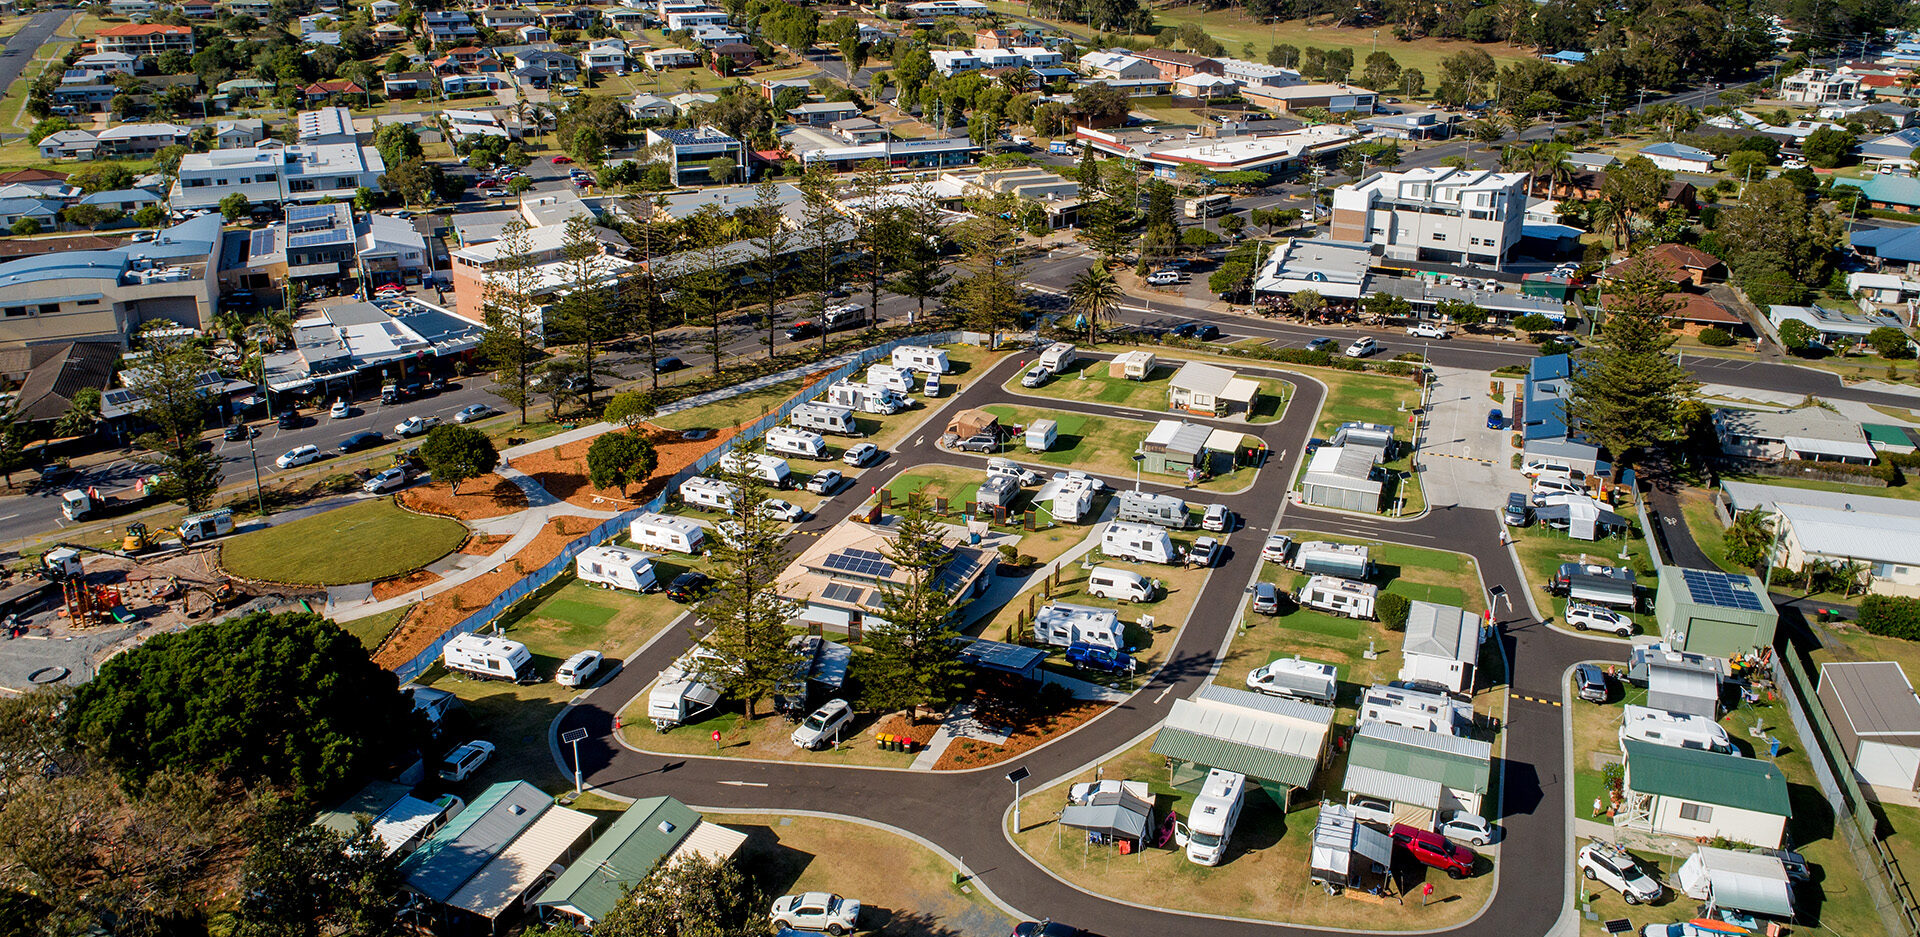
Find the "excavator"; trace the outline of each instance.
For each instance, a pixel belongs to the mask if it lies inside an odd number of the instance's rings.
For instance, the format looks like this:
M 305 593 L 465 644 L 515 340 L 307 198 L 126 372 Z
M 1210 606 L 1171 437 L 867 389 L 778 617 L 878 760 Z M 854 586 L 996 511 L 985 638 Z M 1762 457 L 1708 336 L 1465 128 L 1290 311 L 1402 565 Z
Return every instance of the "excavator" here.
M 148 549 L 151 545 L 148 528 L 144 523 L 135 521 L 127 524 L 122 546 L 123 553 L 137 553 Z
M 240 593 L 229 580 L 223 580 L 209 585 L 197 584 L 186 585 L 183 603 L 183 609 L 189 619 L 217 612 L 246 598 L 244 594 Z M 196 597 L 205 598 L 204 607 L 196 601 Z

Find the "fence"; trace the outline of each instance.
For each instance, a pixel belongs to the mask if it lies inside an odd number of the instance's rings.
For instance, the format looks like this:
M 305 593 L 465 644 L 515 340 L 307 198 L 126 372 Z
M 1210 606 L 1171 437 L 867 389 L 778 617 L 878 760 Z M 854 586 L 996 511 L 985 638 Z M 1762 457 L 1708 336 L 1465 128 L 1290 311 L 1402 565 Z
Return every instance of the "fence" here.
M 586 534 L 566 544 L 553 560 L 517 581 L 488 604 L 443 632 L 425 650 L 394 670 L 402 684 L 418 678 L 439 659 L 446 643 L 456 636 L 473 633 L 493 622 L 523 597 L 548 584 L 568 569 L 581 551 L 614 537 L 642 513 L 662 511 L 680 484 L 714 466 L 726 454 L 726 447 L 717 447 L 671 477 L 662 492 L 647 504 L 617 514 Z M 742 431 L 738 437 L 745 440 L 757 439 L 769 429 L 781 423 L 794 408 L 817 397 L 832 383 L 845 379 L 901 346 L 949 344 L 980 337 L 974 333 L 946 332 L 893 340 L 861 351 L 851 361 L 814 382 Z

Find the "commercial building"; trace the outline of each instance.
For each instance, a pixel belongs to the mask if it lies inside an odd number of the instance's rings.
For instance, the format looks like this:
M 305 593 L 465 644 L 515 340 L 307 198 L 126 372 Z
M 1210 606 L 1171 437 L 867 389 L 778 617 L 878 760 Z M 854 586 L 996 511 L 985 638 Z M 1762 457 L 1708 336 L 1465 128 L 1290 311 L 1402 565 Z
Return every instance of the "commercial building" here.
M 1302 291 L 1312 291 L 1326 298 L 1356 300 L 1367 293 L 1372 263 L 1372 246 L 1366 243 L 1315 239 L 1289 238 L 1270 254 L 1255 275 L 1253 287 L 1254 296 L 1269 295 L 1289 296 Z
M 330 390 L 337 385 L 349 385 L 361 374 L 383 375 L 389 366 L 427 358 L 458 357 L 474 351 L 486 329 L 483 324 L 426 301 L 411 297 L 370 303 L 346 303 L 329 306 L 294 323 L 292 349 L 270 353 L 265 358 L 267 387 L 278 393 Z
M 1718 657 L 1735 657 L 1771 647 L 1779 616 L 1763 583 L 1753 575 L 1664 565 L 1659 571 L 1654 613 L 1667 645 L 1674 650 Z
M 381 191 L 380 178 L 387 168 L 375 148 L 349 143 L 313 145 L 267 145 L 187 154 L 182 158 L 169 201 L 174 210 L 217 208 L 222 199 L 235 193 L 245 195 L 252 204 L 311 203 L 327 200 L 350 202 L 361 187 Z
M 703 126 L 696 129 L 650 128 L 646 130 L 647 146 L 660 148 L 676 187 L 684 185 L 684 179 L 690 177 L 711 183 L 728 183 L 749 178 L 745 144 L 713 126 Z M 711 161 L 722 158 L 732 160 L 733 168 L 726 178 L 711 179 Z
M 531 274 L 532 293 L 527 299 L 536 305 L 543 305 L 562 294 L 573 283 L 575 272 L 565 258 L 566 226 L 564 217 L 529 228 L 524 238 L 524 247 Z M 451 275 L 459 315 L 476 321 L 485 321 L 486 284 L 516 246 L 503 239 L 468 245 L 451 253 Z M 625 241 L 612 231 L 596 227 L 594 232 L 601 242 L 602 252 L 592 260 L 600 281 L 616 281 L 636 265 L 616 254 L 627 247 Z M 537 207 L 522 206 L 522 217 L 530 222 L 540 221 Z
M 1317 161 L 1330 160 L 1360 138 L 1352 127 L 1330 124 L 1271 134 L 1248 134 L 1197 140 L 1176 139 L 1123 130 L 1099 130 L 1082 125 L 1075 128 L 1076 140 L 1102 152 L 1122 158 L 1136 160 L 1162 178 L 1175 178 L 1183 165 L 1211 171 L 1256 171 L 1284 177 L 1296 174 Z
M 1530 175 L 1436 166 L 1402 172 L 1383 172 L 1334 190 L 1331 237 L 1338 241 L 1364 242 L 1379 246 L 1388 260 L 1460 263 L 1498 268 L 1521 239 Z
M 1800 71 L 1781 80 L 1779 96 L 1784 101 L 1800 103 L 1827 103 L 1860 98 L 1861 76 L 1847 71 L 1832 71 L 1816 68 L 1805 68 Z
M 1909 797 L 1920 790 L 1920 701 L 1898 662 L 1880 661 L 1876 662 L 1826 662 L 1820 668 L 1818 698 L 1840 741 L 1844 753 L 1859 782 Z
M 1379 99 L 1377 93 L 1368 89 L 1343 83 L 1304 83 L 1279 85 L 1249 85 L 1240 89 L 1241 96 L 1251 103 L 1283 113 L 1288 113 L 1310 108 L 1320 108 L 1335 113 L 1372 114 Z
M 203 329 L 214 319 L 219 291 L 217 278 L 222 218 L 209 214 L 163 230 L 153 241 L 107 250 L 54 253 L 0 263 L 0 348 L 68 341 L 103 341 L 125 346 L 132 331 L 147 321 L 166 320 L 185 328 Z
M 297 143 L 310 145 L 352 143 L 357 142 L 351 112 L 346 107 L 324 107 L 301 112 L 296 117 Z
M 1225 67 L 1222 62 L 1198 55 L 1162 49 L 1150 49 L 1133 55 L 1153 66 L 1161 79 L 1170 82 L 1192 74 L 1206 74 L 1224 76 Z
M 1768 307 L 1768 317 L 1777 330 L 1786 321 L 1800 321 L 1812 327 L 1816 333 L 1816 340 L 1830 347 L 1863 342 L 1876 328 L 1904 329 L 1904 324 L 1899 317 L 1890 314 L 1836 309 L 1817 305 L 1807 306 L 1773 305 Z
M 1114 79 L 1158 79 L 1159 70 L 1154 64 L 1131 54 L 1115 51 L 1103 51 L 1085 54 L 1077 63 L 1084 72 L 1094 77 Z

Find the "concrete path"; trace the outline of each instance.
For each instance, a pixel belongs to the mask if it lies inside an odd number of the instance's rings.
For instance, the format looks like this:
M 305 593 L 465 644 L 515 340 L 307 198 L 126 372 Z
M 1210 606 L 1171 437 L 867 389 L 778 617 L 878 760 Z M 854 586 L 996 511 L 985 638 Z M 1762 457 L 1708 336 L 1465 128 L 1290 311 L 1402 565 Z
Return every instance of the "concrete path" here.
M 957 739 L 968 738 L 996 745 L 1003 745 L 1011 735 L 1007 732 L 989 727 L 974 718 L 975 704 L 970 702 L 954 708 L 947 716 L 926 747 L 916 758 L 910 767 L 914 770 L 932 771 L 944 752 Z

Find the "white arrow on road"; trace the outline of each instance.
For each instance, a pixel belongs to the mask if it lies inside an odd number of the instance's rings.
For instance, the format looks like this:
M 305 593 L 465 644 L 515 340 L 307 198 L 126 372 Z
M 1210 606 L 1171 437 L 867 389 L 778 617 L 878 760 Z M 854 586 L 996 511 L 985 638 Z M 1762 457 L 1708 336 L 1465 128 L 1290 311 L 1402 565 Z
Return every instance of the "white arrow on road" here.
M 769 787 L 767 783 L 757 782 L 751 782 L 736 780 L 723 780 L 718 782 L 719 784 L 734 786 Z

